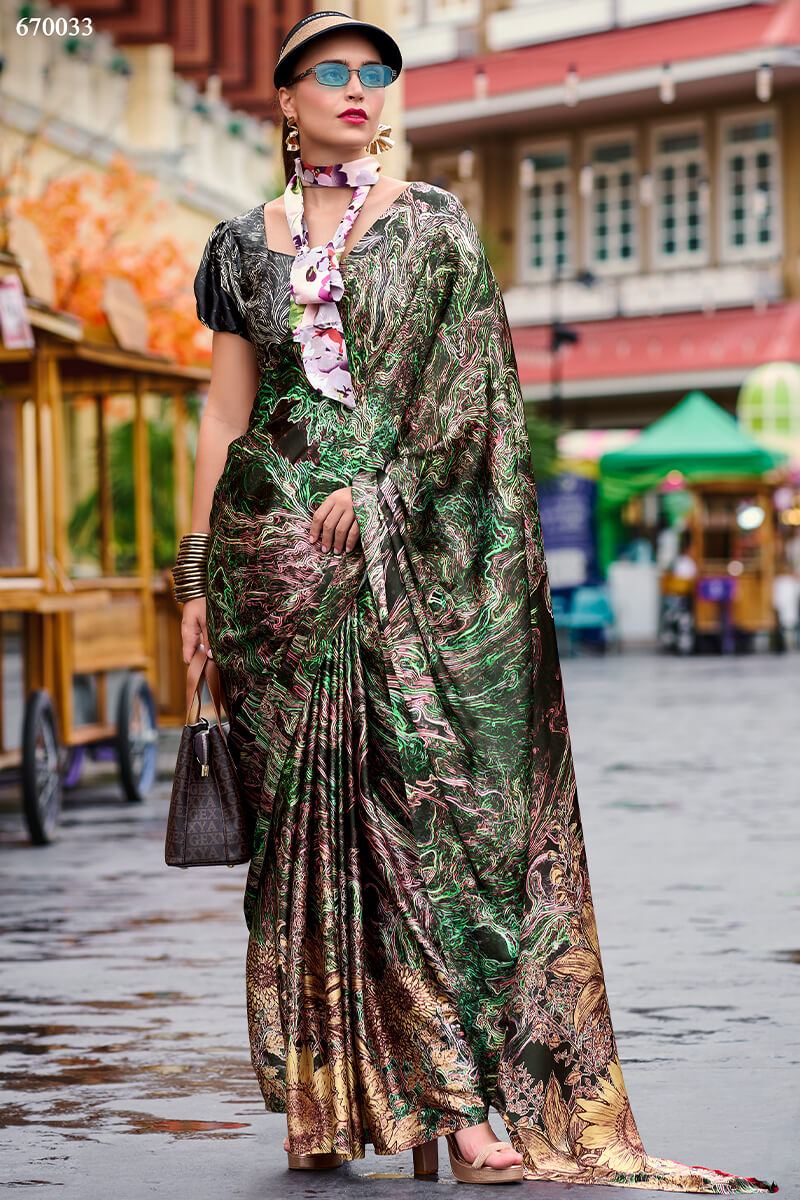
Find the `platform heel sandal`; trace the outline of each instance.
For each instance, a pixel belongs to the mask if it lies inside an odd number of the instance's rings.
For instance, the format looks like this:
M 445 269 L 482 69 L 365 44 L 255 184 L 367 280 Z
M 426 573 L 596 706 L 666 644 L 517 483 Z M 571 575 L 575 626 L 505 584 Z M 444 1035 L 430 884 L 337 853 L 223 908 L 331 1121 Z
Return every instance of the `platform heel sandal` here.
M 289 1168 L 294 1169 L 319 1170 L 335 1168 L 341 1166 L 343 1159 L 338 1153 L 333 1152 L 327 1153 L 295 1154 L 287 1151 Z
M 514 1148 L 511 1142 L 506 1140 L 493 1142 L 481 1149 L 471 1164 L 461 1154 L 455 1135 L 449 1132 L 446 1136 L 452 1174 L 456 1180 L 469 1183 L 486 1183 L 521 1182 L 524 1176 L 524 1168 L 522 1163 L 502 1168 L 496 1168 L 485 1165 L 487 1156 L 497 1149 Z
M 344 1160 L 337 1152 L 326 1152 L 296 1155 L 287 1150 L 288 1136 L 284 1141 L 284 1150 L 288 1156 L 288 1164 L 291 1169 L 328 1169 L 340 1166 Z
M 412 1148 L 414 1177 L 423 1177 L 438 1174 L 438 1137 Z

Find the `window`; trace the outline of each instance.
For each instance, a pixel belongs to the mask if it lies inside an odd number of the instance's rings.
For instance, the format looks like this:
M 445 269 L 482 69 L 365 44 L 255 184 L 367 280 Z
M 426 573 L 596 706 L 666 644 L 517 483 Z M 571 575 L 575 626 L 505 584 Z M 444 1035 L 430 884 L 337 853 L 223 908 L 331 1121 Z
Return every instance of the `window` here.
M 781 364 L 775 364 L 760 368 L 758 372 L 765 372 L 758 387 L 753 386 L 745 389 L 738 407 L 738 418 L 745 431 L 756 435 L 765 434 L 772 435 L 776 434 L 795 438 L 800 437 L 800 392 L 791 375 L 787 378 L 781 371 Z
M 587 197 L 588 221 L 588 242 L 591 264 L 599 270 L 636 269 L 638 257 L 638 229 L 637 166 L 633 138 L 621 139 L 594 144 L 589 161 L 590 167 L 591 195 Z
M 754 116 L 732 118 L 724 123 L 721 160 L 721 192 L 724 258 L 735 260 L 777 256 L 781 243 L 779 158 L 774 116 L 759 114 Z
M 656 132 L 653 164 L 655 261 L 661 266 L 675 266 L 706 262 L 708 258 L 708 233 L 707 210 L 708 185 L 703 131 L 699 128 L 679 130 L 662 130 Z
M 569 156 L 567 149 L 535 150 L 524 156 L 532 166 L 532 184 L 522 192 L 523 216 L 523 278 L 530 280 L 553 277 L 557 271 L 564 272 L 572 262 L 572 219 L 571 176 Z

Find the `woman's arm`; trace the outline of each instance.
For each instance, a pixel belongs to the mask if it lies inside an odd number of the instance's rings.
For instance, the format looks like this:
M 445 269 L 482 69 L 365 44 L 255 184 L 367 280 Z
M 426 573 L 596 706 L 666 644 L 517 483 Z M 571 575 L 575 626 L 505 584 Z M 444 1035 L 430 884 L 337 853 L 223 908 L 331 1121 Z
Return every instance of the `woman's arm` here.
M 195 468 L 191 532 L 210 532 L 209 518 L 213 494 L 226 460 L 229 444 L 247 430 L 258 383 L 257 361 L 252 344 L 237 334 L 215 331 L 212 340 L 212 369 L 207 400 L 200 424 Z
M 225 464 L 230 443 L 247 430 L 258 383 L 258 366 L 253 345 L 246 339 L 234 333 L 214 331 L 212 342 L 212 369 L 208 395 L 200 425 L 195 466 L 191 532 L 210 533 L 210 512 L 213 494 Z M 206 597 L 199 597 L 184 604 L 181 622 L 183 661 L 188 664 L 201 643 L 210 655 L 206 624 Z

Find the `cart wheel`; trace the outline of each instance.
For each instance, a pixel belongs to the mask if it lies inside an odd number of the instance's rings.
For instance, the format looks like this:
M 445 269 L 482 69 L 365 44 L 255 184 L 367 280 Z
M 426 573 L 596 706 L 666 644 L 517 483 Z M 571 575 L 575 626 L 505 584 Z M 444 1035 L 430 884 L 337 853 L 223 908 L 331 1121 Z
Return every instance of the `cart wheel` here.
M 33 844 L 42 845 L 51 842 L 60 815 L 62 803 L 62 784 L 55 716 L 50 697 L 46 691 L 40 689 L 32 692 L 27 699 L 24 716 L 22 746 L 22 784 L 24 813 Z
M 158 738 L 155 701 L 146 679 L 139 674 L 131 673 L 126 676 L 120 692 L 117 710 L 117 725 L 116 746 L 121 780 L 127 799 L 131 802 L 141 802 L 150 791 L 155 781 L 157 768 Z

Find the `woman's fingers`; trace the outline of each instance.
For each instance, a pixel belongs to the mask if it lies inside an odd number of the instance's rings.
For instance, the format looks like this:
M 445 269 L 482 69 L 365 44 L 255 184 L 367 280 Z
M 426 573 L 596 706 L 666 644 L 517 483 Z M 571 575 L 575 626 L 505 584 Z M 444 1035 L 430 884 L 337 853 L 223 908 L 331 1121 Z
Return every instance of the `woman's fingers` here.
M 316 512 L 312 520 L 309 533 L 309 539 L 313 542 L 320 538 L 321 547 L 324 551 L 328 551 L 333 543 L 335 532 L 347 509 L 340 503 L 332 502 L 329 496 Z
M 333 547 L 335 555 L 340 555 L 344 548 L 349 531 L 355 518 L 352 511 L 345 511 L 342 514 L 335 528 L 333 539 Z
M 319 537 L 322 531 L 323 523 L 334 504 L 333 493 L 327 497 L 317 509 L 313 516 L 309 531 L 309 540 L 314 543 Z
M 201 639 L 201 635 L 199 625 L 195 624 L 194 628 L 182 627 L 182 639 L 183 659 L 184 663 L 188 665 L 191 661 Z
M 352 502 L 352 492 L 348 486 L 332 493 L 322 502 L 313 515 L 309 531 L 309 541 L 313 543 L 319 539 L 321 548 L 326 553 L 332 548 L 336 554 L 341 554 L 343 550 L 352 550 L 358 540 L 360 533 Z
M 181 634 L 183 657 L 184 663 L 189 664 L 202 641 L 204 649 L 208 649 L 208 639 L 206 623 L 206 608 L 205 597 L 198 597 L 187 601 L 184 605 L 181 624 Z
M 336 512 L 323 523 L 321 546 L 325 553 L 332 548 L 335 554 L 339 555 L 345 550 L 351 550 L 358 540 L 360 530 L 354 514 L 351 510 L 345 509 L 336 520 Z
M 354 549 L 358 542 L 360 537 L 360 528 L 356 519 L 354 519 L 347 537 L 346 546 L 346 551 L 348 552 Z
M 334 544 L 339 525 L 344 518 L 345 514 L 343 509 L 337 504 L 325 517 L 322 524 L 321 541 L 322 549 L 327 552 Z

